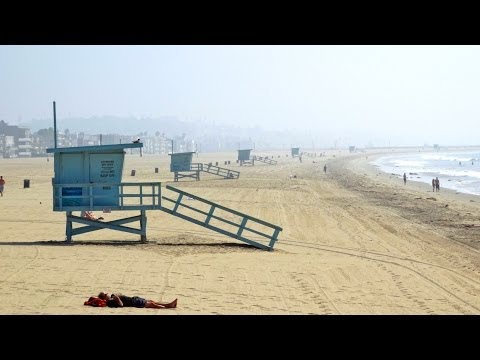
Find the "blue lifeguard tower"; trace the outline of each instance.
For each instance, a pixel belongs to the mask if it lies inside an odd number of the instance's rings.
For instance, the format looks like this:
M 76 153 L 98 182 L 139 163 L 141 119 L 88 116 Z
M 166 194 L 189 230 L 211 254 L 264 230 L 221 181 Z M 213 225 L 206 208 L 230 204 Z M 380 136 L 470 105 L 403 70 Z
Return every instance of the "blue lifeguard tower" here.
M 141 241 L 147 241 L 146 232 L 146 210 L 161 209 L 161 182 L 146 182 L 140 183 L 126 182 L 122 183 L 125 148 L 143 148 L 143 143 L 131 143 L 129 144 L 120 144 L 47 149 L 47 153 L 54 153 L 54 176 L 52 180 L 53 190 L 53 211 L 66 211 L 66 241 L 72 241 L 72 236 L 102 229 L 109 229 L 137 234 L 141 236 Z M 107 222 L 103 222 L 73 215 L 73 211 L 101 211 L 105 212 L 131 210 L 139 210 L 141 215 Z M 140 221 L 140 227 L 136 229 L 122 225 L 136 221 Z M 73 228 L 73 223 L 88 225 L 80 228 Z
M 249 164 L 253 166 L 254 164 L 254 160 L 250 155 L 250 153 L 252 149 L 241 149 L 243 150 L 238 150 L 238 160 L 240 164 L 240 166 L 247 165 Z
M 200 178 L 200 174 L 201 169 L 198 165 L 202 164 L 192 164 L 192 159 L 194 152 L 184 152 L 182 153 L 170 153 L 171 158 L 170 171 L 174 173 L 174 180 L 176 183 L 179 179 L 187 177 L 193 178 L 198 181 Z
M 298 147 L 292 147 L 291 150 L 291 154 L 292 158 L 297 157 L 301 156 L 300 155 L 300 148 Z

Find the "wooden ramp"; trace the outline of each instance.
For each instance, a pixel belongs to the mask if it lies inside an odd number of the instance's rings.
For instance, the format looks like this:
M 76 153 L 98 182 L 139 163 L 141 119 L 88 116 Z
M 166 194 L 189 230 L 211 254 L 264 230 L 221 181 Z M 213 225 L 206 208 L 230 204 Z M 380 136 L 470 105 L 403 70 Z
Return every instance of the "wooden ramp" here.
M 226 179 L 238 179 L 240 174 L 240 172 L 208 164 L 199 164 L 198 165 L 202 165 L 202 171 L 207 173 L 216 175 L 224 177 Z M 197 164 L 191 164 L 193 165 L 197 165 Z
M 272 250 L 279 234 L 283 229 L 278 226 L 214 203 L 168 185 L 165 188 L 175 193 L 176 199 L 169 198 L 162 195 L 162 199 L 174 205 L 171 209 L 162 205 L 161 210 L 173 215 L 220 233 L 242 241 L 248 244 L 264 250 Z
M 277 163 L 277 161 L 272 159 L 270 159 L 263 157 L 254 156 L 254 160 L 257 161 L 263 162 L 272 165 L 276 165 Z

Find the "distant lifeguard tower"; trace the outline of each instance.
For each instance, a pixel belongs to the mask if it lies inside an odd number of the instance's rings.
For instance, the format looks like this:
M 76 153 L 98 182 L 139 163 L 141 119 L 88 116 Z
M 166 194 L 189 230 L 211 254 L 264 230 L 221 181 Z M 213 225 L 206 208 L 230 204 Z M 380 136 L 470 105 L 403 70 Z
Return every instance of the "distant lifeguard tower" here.
M 176 183 L 179 179 L 187 177 L 193 178 L 198 181 L 200 178 L 201 164 L 198 163 L 192 164 L 192 159 L 194 152 L 184 152 L 182 153 L 170 153 L 171 158 L 170 171 L 174 173 L 174 180 Z
M 47 149 L 47 153 L 54 153 L 54 176 L 52 180 L 53 190 L 53 211 L 66 211 L 66 241 L 72 241 L 72 236 L 102 229 L 110 229 L 132 233 L 140 235 L 141 241 L 147 241 L 146 232 L 146 210 L 161 209 L 161 182 L 146 182 L 140 183 L 122 182 L 125 148 L 143 148 L 143 143 L 131 143 L 129 144 L 120 144 Z M 85 217 L 72 215 L 73 211 L 102 211 L 108 213 L 112 211 L 122 211 L 125 210 L 139 210 L 141 215 L 107 222 L 92 220 Z M 122 225 L 139 220 L 140 224 L 138 229 L 127 227 Z M 80 228 L 73 228 L 73 223 L 88 225 Z
M 240 164 L 240 166 L 247 165 L 254 165 L 254 160 L 250 155 L 250 153 L 252 149 L 241 149 L 243 150 L 238 150 L 238 160 Z
M 291 154 L 292 158 L 297 157 L 301 156 L 300 155 L 300 148 L 298 147 L 292 147 L 291 150 Z

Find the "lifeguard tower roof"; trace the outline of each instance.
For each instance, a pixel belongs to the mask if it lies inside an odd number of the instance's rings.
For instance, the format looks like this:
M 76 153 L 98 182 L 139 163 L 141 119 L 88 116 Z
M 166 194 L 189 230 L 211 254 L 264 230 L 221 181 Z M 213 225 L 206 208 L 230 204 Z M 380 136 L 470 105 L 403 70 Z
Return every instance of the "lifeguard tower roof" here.
M 143 143 L 127 143 L 125 144 L 118 144 L 104 145 L 88 146 L 76 147 L 54 148 L 50 148 L 46 149 L 46 153 L 65 153 L 88 152 L 111 152 L 117 150 L 122 150 L 126 148 L 143 148 Z
M 196 152 L 176 152 L 178 153 L 173 153 L 173 155 L 184 154 L 193 154 Z M 167 154 L 170 155 L 172 155 L 172 153 Z

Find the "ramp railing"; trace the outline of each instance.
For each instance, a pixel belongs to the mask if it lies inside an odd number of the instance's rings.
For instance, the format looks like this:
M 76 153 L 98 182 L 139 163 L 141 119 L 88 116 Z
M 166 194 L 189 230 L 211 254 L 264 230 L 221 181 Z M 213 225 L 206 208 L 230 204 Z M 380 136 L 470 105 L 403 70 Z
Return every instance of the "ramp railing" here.
M 242 241 L 250 245 L 266 250 L 273 250 L 275 243 L 282 228 L 278 226 L 226 207 L 212 202 L 168 185 L 165 188 L 178 194 L 177 199 L 172 199 L 162 195 L 162 199 L 173 204 L 173 208 L 169 208 L 162 206 L 161 210 L 173 215 L 228 236 Z M 184 201 L 190 201 L 189 205 Z
M 197 165 L 202 165 L 202 171 L 212 174 L 224 177 L 226 179 L 238 179 L 240 175 L 240 172 L 208 164 L 194 164 Z M 194 165 L 193 163 L 192 166 Z
M 277 163 L 277 161 L 275 160 L 269 159 L 265 157 L 254 156 L 254 160 L 257 161 L 263 162 L 272 165 L 276 165 Z

